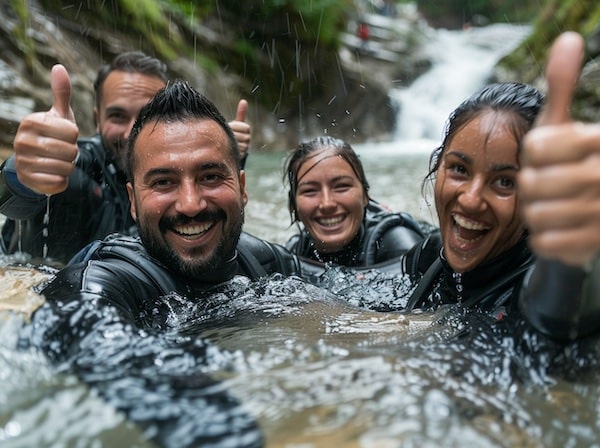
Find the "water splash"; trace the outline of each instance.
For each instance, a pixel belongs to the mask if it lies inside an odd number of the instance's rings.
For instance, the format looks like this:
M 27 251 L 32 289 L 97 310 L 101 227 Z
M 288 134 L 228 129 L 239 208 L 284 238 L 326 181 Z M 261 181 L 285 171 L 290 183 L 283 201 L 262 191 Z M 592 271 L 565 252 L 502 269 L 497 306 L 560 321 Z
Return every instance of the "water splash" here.
M 50 201 L 51 195 L 46 195 L 46 207 L 45 212 L 43 218 L 43 230 L 42 228 L 43 243 L 42 258 L 47 260 L 48 256 L 48 235 L 49 233 L 48 226 L 50 222 Z

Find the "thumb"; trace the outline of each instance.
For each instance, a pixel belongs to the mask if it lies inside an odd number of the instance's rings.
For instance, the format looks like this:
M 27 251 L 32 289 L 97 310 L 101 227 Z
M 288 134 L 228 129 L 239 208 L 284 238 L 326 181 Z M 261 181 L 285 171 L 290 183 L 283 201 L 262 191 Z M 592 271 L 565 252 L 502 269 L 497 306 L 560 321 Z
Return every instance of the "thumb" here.
M 243 99 L 239 101 L 236 114 L 235 120 L 245 122 L 248 108 L 248 102 Z
M 536 121 L 536 126 L 560 124 L 571 121 L 570 108 L 577 81 L 579 77 L 584 55 L 584 40 L 577 32 L 564 32 L 556 39 L 550 50 L 545 74 L 547 82 L 548 90 L 545 104 Z
M 53 104 L 51 109 L 57 116 L 74 121 L 73 113 L 70 107 L 71 89 L 71 84 L 69 74 L 63 65 L 58 64 L 53 67 L 51 73 L 51 88 L 53 95 Z

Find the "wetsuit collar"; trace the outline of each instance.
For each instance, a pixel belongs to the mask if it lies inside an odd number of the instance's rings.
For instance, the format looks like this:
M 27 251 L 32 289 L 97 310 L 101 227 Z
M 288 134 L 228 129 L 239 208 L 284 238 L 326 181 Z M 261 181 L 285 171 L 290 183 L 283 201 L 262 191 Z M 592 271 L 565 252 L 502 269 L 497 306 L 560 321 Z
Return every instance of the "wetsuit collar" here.
M 515 246 L 505 252 L 470 271 L 463 273 L 457 273 L 453 271 L 443 255 L 443 249 L 440 256 L 442 263 L 442 273 L 440 286 L 443 291 L 445 296 L 449 302 L 454 301 L 463 303 L 474 297 L 481 296 L 485 296 L 486 291 L 492 290 L 494 284 L 508 275 L 522 265 L 531 263 L 533 259 L 532 253 L 527 245 L 526 235 L 524 235 Z
M 200 275 L 189 280 L 196 286 L 203 285 L 204 289 L 208 283 L 212 285 L 222 283 L 227 281 L 234 277 L 239 271 L 238 255 L 237 250 L 234 255 L 221 266 L 217 269 L 208 270 Z

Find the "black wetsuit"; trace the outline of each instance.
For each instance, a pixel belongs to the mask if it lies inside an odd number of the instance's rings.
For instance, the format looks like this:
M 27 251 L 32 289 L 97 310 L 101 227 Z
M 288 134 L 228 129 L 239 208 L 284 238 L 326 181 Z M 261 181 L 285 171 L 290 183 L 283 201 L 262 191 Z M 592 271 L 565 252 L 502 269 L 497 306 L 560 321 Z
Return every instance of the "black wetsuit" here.
M 330 263 L 352 267 L 366 267 L 399 257 L 424 238 L 426 231 L 423 227 L 424 223 L 419 223 L 408 213 L 393 213 L 386 209 L 376 202 L 371 200 L 367 207 L 360 230 L 353 240 L 341 251 L 334 253 L 322 253 L 317 250 L 310 235 L 306 229 L 291 237 L 285 245 L 288 249 L 299 256 L 324 263 Z
M 173 292 L 186 297 L 194 297 L 197 292 L 202 292 L 237 275 L 242 275 L 254 280 L 274 273 L 310 277 L 310 267 L 308 263 L 302 263 L 299 258 L 289 252 L 282 246 L 265 241 L 243 232 L 238 243 L 236 256 L 219 269 L 207 272 L 202 277 L 186 278 L 175 274 L 147 253 L 139 238 L 116 234 L 110 235 L 102 241 L 94 242 L 79 253 L 69 263 L 42 292 L 49 299 L 58 299 L 62 302 L 74 300 L 101 299 L 118 308 L 125 319 L 130 320 L 141 327 L 145 327 L 142 317 L 152 310 L 156 299 Z M 323 271 L 320 267 L 314 266 L 316 276 Z
M 135 228 L 130 214 L 125 175 L 110 158 L 102 143 L 100 134 L 92 137 L 78 140 L 79 156 L 74 173 L 69 178 L 68 188 L 63 193 L 51 196 L 48 225 L 44 223 L 47 205 L 47 196 L 35 193 L 20 183 L 16 175 L 13 156 L 3 164 L 0 176 L 0 212 L 8 218 L 2 230 L 2 240 L 4 253 L 12 253 L 20 249 L 36 258 L 44 256 L 44 246 L 47 245 L 47 258 L 64 263 L 82 248 L 92 241 L 103 238 L 113 232 L 129 232 Z
M 138 424 L 162 446 L 210 446 L 263 447 L 262 435 L 256 423 L 227 391 L 207 375 L 205 370 L 211 359 L 210 342 L 175 331 L 169 323 L 177 300 L 173 295 L 209 308 L 211 294 L 219 294 L 233 276 L 242 275 L 255 280 L 270 274 L 280 273 L 286 276 L 307 275 L 298 258 L 281 247 L 242 232 L 235 256 L 219 269 L 208 271 L 202 277 L 183 278 L 147 254 L 139 238 L 114 234 L 85 248 L 70 261 L 42 291 L 48 301 L 33 314 L 32 325 L 27 326 L 21 338 L 25 344 L 41 348 L 51 359 L 63 366 L 69 365 L 71 371 L 98 390 L 106 400 Z
M 442 245 L 439 232 L 435 232 L 405 255 L 402 270 L 411 276 L 418 285 L 408 302 L 407 309 L 434 310 L 443 304 L 460 303 L 465 306 L 472 306 L 496 314 L 499 318 L 510 311 L 515 304 L 525 273 L 534 262 L 534 258 L 527 245 L 525 236 L 509 250 L 465 273 L 455 273 L 442 255 Z
M 523 236 L 517 244 L 507 251 L 468 272 L 460 274 L 453 271 L 443 256 L 442 245 L 439 232 L 434 232 L 402 257 L 401 270 L 410 276 L 417 286 L 408 300 L 405 311 L 422 310 L 434 310 L 442 305 L 459 303 L 466 308 L 476 308 L 502 321 L 508 314 L 518 319 L 522 316 L 538 330 L 554 339 L 575 339 L 600 331 L 600 263 L 596 263 L 589 273 L 577 268 L 569 268 L 569 277 L 557 278 L 566 268 L 562 266 L 553 270 L 546 267 L 546 263 L 536 259 L 527 244 L 527 237 Z M 537 271 L 534 281 L 530 281 L 532 274 Z M 541 285 L 546 285 L 541 292 Z

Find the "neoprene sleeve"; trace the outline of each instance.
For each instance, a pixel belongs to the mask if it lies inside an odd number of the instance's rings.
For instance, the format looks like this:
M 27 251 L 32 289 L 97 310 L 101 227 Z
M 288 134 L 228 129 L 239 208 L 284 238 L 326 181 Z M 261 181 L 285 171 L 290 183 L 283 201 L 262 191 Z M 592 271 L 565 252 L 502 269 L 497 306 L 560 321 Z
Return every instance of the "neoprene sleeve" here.
M 526 275 L 520 297 L 519 304 L 522 311 L 531 324 L 539 331 L 555 339 L 574 340 L 600 330 L 600 262 L 597 258 L 588 269 L 569 266 L 554 260 L 537 260 L 534 266 Z

